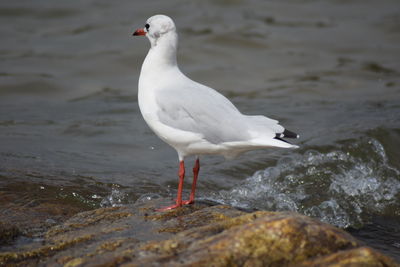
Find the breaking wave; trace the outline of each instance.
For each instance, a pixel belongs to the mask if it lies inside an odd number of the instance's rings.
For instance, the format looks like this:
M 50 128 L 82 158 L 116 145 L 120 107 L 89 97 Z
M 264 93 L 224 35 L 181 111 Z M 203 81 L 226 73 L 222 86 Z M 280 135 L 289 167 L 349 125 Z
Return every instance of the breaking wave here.
M 385 215 L 400 215 L 400 172 L 389 164 L 385 150 L 381 143 L 369 136 L 358 140 L 347 140 L 342 142 L 334 147 L 306 151 L 300 154 L 295 154 L 280 159 L 275 166 L 259 171 L 231 190 L 218 192 L 211 197 L 220 202 L 243 208 L 251 208 L 282 211 L 286 210 L 299 212 L 319 219 L 342 228 L 353 227 L 359 227 L 366 223 L 374 214 Z

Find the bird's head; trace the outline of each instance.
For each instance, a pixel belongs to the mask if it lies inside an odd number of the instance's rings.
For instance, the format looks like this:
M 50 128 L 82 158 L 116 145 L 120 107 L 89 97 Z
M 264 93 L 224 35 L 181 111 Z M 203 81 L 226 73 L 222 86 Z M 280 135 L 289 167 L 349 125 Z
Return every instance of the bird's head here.
M 155 15 L 147 19 L 147 20 L 144 28 L 140 28 L 136 30 L 133 34 L 135 36 L 146 36 L 150 41 L 152 45 L 152 46 L 156 44 L 158 40 L 169 33 L 173 33 L 175 36 L 176 32 L 176 28 L 174 23 L 172 19 L 169 17 L 165 15 Z

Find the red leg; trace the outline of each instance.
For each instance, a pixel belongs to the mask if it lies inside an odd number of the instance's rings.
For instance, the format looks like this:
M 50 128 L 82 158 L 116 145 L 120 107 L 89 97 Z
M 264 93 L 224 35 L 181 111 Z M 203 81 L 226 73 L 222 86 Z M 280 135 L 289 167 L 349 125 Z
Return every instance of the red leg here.
M 178 172 L 179 178 L 179 182 L 177 195 L 176 204 L 171 206 L 165 207 L 158 210 L 158 211 L 162 211 L 169 210 L 179 207 L 181 207 L 183 203 L 182 200 L 182 196 L 183 186 L 185 173 L 184 160 L 180 161 L 179 174 Z
M 176 205 L 178 206 L 182 206 L 182 196 L 183 186 L 185 174 L 184 160 L 180 161 L 179 173 L 178 173 L 180 181 L 179 179 L 179 181 L 177 197 L 176 201 Z
M 195 195 L 196 186 L 198 175 L 200 169 L 200 165 L 199 160 L 197 157 L 195 164 L 195 166 L 193 168 L 193 179 L 191 192 L 189 200 L 185 201 L 183 201 L 183 204 L 190 204 L 194 203 Z

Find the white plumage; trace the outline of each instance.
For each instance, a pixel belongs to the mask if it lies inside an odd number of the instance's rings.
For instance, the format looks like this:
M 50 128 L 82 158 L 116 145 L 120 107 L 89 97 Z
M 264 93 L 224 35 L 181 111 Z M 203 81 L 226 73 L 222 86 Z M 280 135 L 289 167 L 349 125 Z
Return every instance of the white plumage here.
M 171 18 L 164 15 L 156 15 L 148 18 L 145 28 L 137 30 L 133 35 L 146 35 L 150 41 L 151 47 L 145 59 L 140 73 L 138 94 L 139 106 L 142 114 L 149 127 L 164 141 L 175 148 L 183 165 L 184 156 L 206 154 L 220 154 L 228 158 L 232 158 L 244 152 L 251 150 L 272 147 L 294 148 L 298 147 L 280 139 L 284 137 L 299 137 L 295 134 L 286 130 L 275 120 L 262 116 L 250 116 L 244 115 L 225 97 L 213 89 L 190 79 L 181 72 L 177 64 L 176 56 L 178 39 L 175 25 Z

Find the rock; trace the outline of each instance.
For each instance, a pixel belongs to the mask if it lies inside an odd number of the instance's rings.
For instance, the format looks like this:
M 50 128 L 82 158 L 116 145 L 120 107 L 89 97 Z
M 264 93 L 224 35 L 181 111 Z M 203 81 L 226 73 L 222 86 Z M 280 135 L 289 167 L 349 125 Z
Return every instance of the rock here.
M 326 267 L 347 266 L 358 267 L 389 266 L 399 266 L 392 261 L 381 254 L 368 247 L 361 247 L 337 252 L 328 256 L 320 257 L 307 261 L 305 261 L 298 265 L 298 267 L 320 266 Z
M 63 223 L 48 230 L 43 243 L 32 243 L 16 251 L 0 253 L 0 265 L 22 266 L 40 264 L 46 266 L 215 266 L 364 266 L 400 266 L 391 259 L 365 246 L 346 232 L 329 225 L 296 213 L 259 211 L 248 213 L 223 205 L 211 206 L 204 204 L 197 204 L 166 212 L 156 212 L 154 207 L 159 207 L 166 199 L 156 199 L 145 203 L 121 207 L 105 208 L 79 213 Z
M 21 235 L 28 238 L 40 238 L 45 231 L 55 224 L 65 221 L 66 219 L 79 212 L 87 210 L 87 207 L 79 207 L 77 206 L 62 200 L 53 201 L 45 200 L 35 200 L 22 204 L 21 199 L 29 199 L 29 197 L 23 195 L 24 191 L 18 187 L 17 189 L 23 193 L 17 194 L 16 193 L 0 192 L 0 245 L 11 240 L 16 238 Z M 6 230 L 8 234 L 5 233 Z
M 9 243 L 14 239 L 20 234 L 20 230 L 14 225 L 12 225 L 8 223 L 2 222 L 0 220 L 0 246 L 5 245 Z

